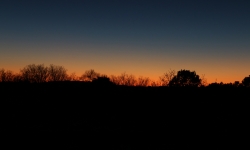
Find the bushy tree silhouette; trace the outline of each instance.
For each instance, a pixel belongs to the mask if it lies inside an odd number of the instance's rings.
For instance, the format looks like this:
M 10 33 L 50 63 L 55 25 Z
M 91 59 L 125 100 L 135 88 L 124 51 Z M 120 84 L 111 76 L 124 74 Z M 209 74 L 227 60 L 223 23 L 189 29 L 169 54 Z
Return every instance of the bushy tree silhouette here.
M 169 86 L 184 87 L 197 87 L 201 84 L 201 80 L 198 74 L 197 76 L 195 71 L 190 72 L 192 71 L 186 70 L 181 70 L 179 71 L 178 71 L 177 75 L 173 77 L 173 79 L 169 82 Z
M 242 84 L 246 87 L 250 87 L 250 74 L 249 77 L 245 77 L 242 81 Z

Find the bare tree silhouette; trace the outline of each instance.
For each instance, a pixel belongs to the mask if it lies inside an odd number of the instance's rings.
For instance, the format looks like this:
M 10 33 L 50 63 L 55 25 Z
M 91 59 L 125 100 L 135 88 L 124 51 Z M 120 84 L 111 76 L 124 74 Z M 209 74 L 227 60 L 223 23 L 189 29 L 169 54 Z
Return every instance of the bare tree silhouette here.
M 19 74 L 15 74 L 13 80 L 13 82 L 22 82 L 23 80 L 21 73 L 17 73 Z
M 15 76 L 12 71 L 3 69 L 0 69 L 0 82 L 10 82 L 14 81 L 14 78 Z
M 121 75 L 117 77 L 117 82 L 118 80 L 117 84 L 120 85 L 126 85 L 127 81 L 126 82 L 127 78 L 128 75 L 124 72 L 124 73 L 121 74 Z
M 171 69 L 169 69 L 169 71 L 165 73 L 161 76 L 159 77 L 161 82 L 161 85 L 164 86 L 168 86 L 170 81 L 173 79 L 176 74 L 176 71 Z
M 110 75 L 109 77 L 111 82 L 116 83 L 114 84 L 119 85 L 118 78 L 118 77 L 114 75 Z
M 68 76 L 68 80 L 71 81 L 78 81 L 79 79 L 79 78 L 75 73 L 74 71 L 73 73 L 72 73 Z
M 130 74 L 129 76 L 128 73 L 125 77 L 125 85 L 130 86 L 135 86 L 137 83 L 137 81 L 134 75 Z
M 51 64 L 48 69 L 48 75 L 49 73 L 48 80 L 49 81 L 64 81 L 68 79 L 67 70 L 62 66 L 58 66 Z
M 137 86 L 149 86 L 150 82 L 150 79 L 148 77 L 144 77 L 140 76 L 137 80 Z
M 154 87 L 158 87 L 162 85 L 161 81 L 152 81 L 150 85 L 150 86 Z
M 201 80 L 198 74 L 197 76 L 195 71 L 190 72 L 192 71 L 186 70 L 181 70 L 179 71 L 178 71 L 177 75 L 169 82 L 169 86 L 186 87 L 186 86 L 191 87 L 196 87 L 200 86 L 201 82 Z
M 200 85 L 204 87 L 208 85 L 207 80 L 205 77 L 205 74 L 202 74 L 201 79 L 201 84 Z
M 23 80 L 29 82 L 33 83 L 37 83 L 46 82 L 49 76 L 48 68 L 43 65 L 45 64 L 34 65 L 36 64 L 32 64 L 28 65 L 22 69 L 20 70 L 21 74 Z
M 117 78 L 117 84 L 119 85 L 134 86 L 136 85 L 136 79 L 134 75 L 130 74 L 131 75 L 124 73 L 126 72 L 123 73 L 119 76 Z
M 80 78 L 81 80 L 86 81 L 91 81 L 98 78 L 100 75 L 101 74 L 96 72 L 92 69 L 86 71 L 85 72 Z
M 116 84 L 117 85 L 122 85 L 131 86 L 135 86 L 137 85 L 137 81 L 135 76 L 131 74 L 130 75 L 125 73 L 125 72 L 120 75 L 118 76 L 111 75 L 110 77 L 110 81 Z

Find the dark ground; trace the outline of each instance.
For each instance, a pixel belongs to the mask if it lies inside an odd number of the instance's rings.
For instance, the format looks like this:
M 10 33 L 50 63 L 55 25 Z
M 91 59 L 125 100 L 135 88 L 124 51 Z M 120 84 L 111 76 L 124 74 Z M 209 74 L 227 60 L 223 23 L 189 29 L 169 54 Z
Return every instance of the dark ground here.
M 56 148 L 62 147 L 70 149 L 153 149 L 211 149 L 240 148 L 245 142 L 243 137 L 246 133 L 246 129 L 249 118 L 248 111 L 249 107 L 248 103 L 250 90 L 249 88 L 237 88 L 233 87 L 195 88 L 137 87 L 105 86 L 99 86 L 85 83 L 73 82 L 63 82 L 59 83 L 30 84 L 18 83 L 0 83 L 1 119 L 1 132 L 25 132 L 5 139 L 6 142 L 13 141 L 9 147 L 19 144 L 20 147 L 28 147 L 34 145 L 41 147 L 48 148 L 48 146 Z M 33 132 L 33 134 L 28 134 L 28 132 Z M 29 135 L 27 138 L 23 135 Z

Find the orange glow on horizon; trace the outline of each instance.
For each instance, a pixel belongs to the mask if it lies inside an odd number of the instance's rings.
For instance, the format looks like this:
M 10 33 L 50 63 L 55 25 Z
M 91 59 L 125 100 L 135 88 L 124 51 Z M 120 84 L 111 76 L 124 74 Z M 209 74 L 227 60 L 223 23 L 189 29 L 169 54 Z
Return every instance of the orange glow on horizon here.
M 206 79 L 208 84 L 217 82 L 218 83 L 222 82 L 225 83 L 233 83 L 236 81 L 237 81 L 241 82 L 244 78 L 248 76 L 247 73 L 245 76 L 237 75 L 239 76 L 230 77 L 226 77 L 220 74 L 216 75 L 216 73 L 215 73 L 211 75 L 205 75 L 205 79 Z M 113 76 L 118 76 L 122 74 L 123 73 L 125 73 L 129 75 L 134 75 L 136 79 L 139 77 L 147 77 L 151 80 L 150 81 L 158 82 L 160 81 L 159 77 L 163 75 L 165 72 L 160 73 L 158 74 L 156 73 L 152 75 L 147 76 L 147 74 L 142 75 L 141 73 L 139 74 L 134 74 L 129 72 L 123 71 L 125 72 L 101 72 L 95 69 L 93 69 L 97 72 L 101 74 L 104 74 L 108 76 L 115 75 Z M 76 70 L 70 69 L 68 69 L 65 67 L 68 71 L 67 70 L 68 75 L 72 75 L 70 74 L 75 73 L 76 76 L 79 77 L 87 70 L 90 70 L 88 69 L 85 70 L 81 69 Z M 1 69 L 9 70 L 13 72 L 15 74 L 20 73 L 20 71 L 24 66 L 20 68 L 19 67 L 11 66 L 9 67 L 11 68 L 3 68 L 5 67 L 0 68 Z M 203 74 L 199 74 L 196 72 L 200 77 L 201 79 L 202 75 Z M 191 69 L 190 71 L 192 71 Z
M 202 56 L 187 56 L 180 54 L 164 53 L 160 55 L 151 54 L 148 49 L 148 54 L 132 52 L 126 52 L 126 50 L 115 46 L 119 51 L 115 53 L 113 49 L 106 53 L 105 52 L 96 54 L 94 53 L 81 52 L 73 53 L 67 52 L 64 54 L 58 54 L 59 48 L 46 48 L 52 51 L 48 53 L 40 51 L 38 55 L 35 51 L 24 53 L 16 53 L 12 55 L 10 54 L 0 58 L 0 69 L 10 70 L 18 74 L 22 68 L 30 64 L 43 64 L 48 67 L 51 64 L 62 66 L 68 70 L 68 75 L 74 72 L 77 76 L 81 76 L 86 70 L 93 69 L 97 72 L 102 74 L 119 76 L 123 73 L 134 75 L 137 78 L 141 76 L 148 77 L 152 80 L 157 82 L 162 75 L 170 69 L 177 71 L 184 69 L 196 72 L 201 78 L 204 73 L 208 84 L 216 82 L 231 83 L 237 81 L 241 82 L 244 78 L 248 76 L 250 70 L 247 70 L 248 58 L 242 57 L 242 62 L 238 62 L 236 58 L 233 59 L 229 58 L 225 59 L 209 56 L 203 58 Z M 87 48 L 96 52 L 98 48 Z M 68 49 L 62 48 L 62 52 Z

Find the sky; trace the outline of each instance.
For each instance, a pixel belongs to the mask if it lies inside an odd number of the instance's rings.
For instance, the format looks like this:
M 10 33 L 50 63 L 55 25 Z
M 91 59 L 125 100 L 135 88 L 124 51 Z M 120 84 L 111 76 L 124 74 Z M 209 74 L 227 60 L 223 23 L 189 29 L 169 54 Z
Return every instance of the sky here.
M 51 64 L 63 66 L 68 70 L 68 74 L 74 72 L 79 75 L 90 69 L 94 69 L 97 72 L 109 75 L 119 75 L 123 72 L 137 76 L 149 77 L 155 81 L 162 75 L 170 69 L 178 71 L 184 69 L 194 71 L 199 75 L 204 75 L 208 82 L 222 82 L 227 83 L 241 80 L 250 74 L 250 0 L 244 0 L 134 0 L 47 0 L 0 0 L 0 67 L 17 72 L 28 64 L 43 64 L 47 65 Z

